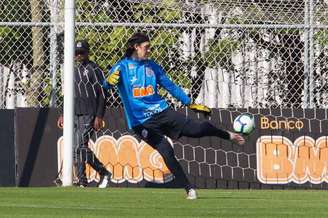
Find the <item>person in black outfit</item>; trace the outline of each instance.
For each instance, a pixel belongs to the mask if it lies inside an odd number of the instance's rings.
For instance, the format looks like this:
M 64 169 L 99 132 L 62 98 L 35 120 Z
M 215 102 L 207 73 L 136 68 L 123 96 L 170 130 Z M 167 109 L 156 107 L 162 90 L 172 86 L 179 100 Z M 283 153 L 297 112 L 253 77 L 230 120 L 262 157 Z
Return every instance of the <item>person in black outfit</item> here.
M 102 87 L 101 86 L 101 82 L 104 78 L 103 72 L 95 62 L 89 60 L 89 45 L 86 40 L 76 41 L 75 52 L 75 61 L 76 61 L 74 78 L 75 90 L 75 94 L 74 98 L 75 108 L 74 126 L 76 147 L 74 151 L 74 164 L 76 165 L 78 181 L 78 186 L 82 187 L 86 187 L 88 183 L 85 171 L 87 163 L 100 174 L 100 181 L 98 185 L 99 188 L 107 188 L 111 175 L 88 146 L 88 143 L 90 138 L 94 132 L 100 130 L 103 126 L 103 118 L 105 110 L 105 105 L 106 97 Z M 58 126 L 63 126 L 63 117 L 62 114 L 58 120 Z

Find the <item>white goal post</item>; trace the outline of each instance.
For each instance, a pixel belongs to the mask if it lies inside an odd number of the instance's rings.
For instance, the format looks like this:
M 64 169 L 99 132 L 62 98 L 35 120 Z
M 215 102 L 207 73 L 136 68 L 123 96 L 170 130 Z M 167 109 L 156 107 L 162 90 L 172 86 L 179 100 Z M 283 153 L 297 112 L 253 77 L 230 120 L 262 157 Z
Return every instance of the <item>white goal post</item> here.
M 73 159 L 74 127 L 74 67 L 75 35 L 75 0 L 65 0 L 65 25 L 64 48 L 64 111 L 64 126 L 63 130 L 64 140 L 65 145 L 64 148 L 63 173 L 63 186 L 72 186 L 73 182 Z

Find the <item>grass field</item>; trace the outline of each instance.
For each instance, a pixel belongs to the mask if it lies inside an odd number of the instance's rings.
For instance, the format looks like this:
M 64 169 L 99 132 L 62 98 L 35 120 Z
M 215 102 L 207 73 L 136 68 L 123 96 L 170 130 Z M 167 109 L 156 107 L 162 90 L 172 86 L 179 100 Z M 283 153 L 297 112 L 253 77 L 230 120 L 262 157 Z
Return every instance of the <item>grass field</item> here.
M 185 195 L 183 189 L 117 188 L 111 188 L 104 190 L 93 188 L 53 188 L 0 188 L 0 217 L 154 217 L 158 218 L 163 217 L 222 217 L 226 218 L 231 217 L 254 218 L 275 217 L 295 217 L 299 218 L 304 217 L 311 218 L 324 217 L 328 217 L 328 191 L 294 190 L 198 190 L 199 199 L 192 201 L 185 199 Z

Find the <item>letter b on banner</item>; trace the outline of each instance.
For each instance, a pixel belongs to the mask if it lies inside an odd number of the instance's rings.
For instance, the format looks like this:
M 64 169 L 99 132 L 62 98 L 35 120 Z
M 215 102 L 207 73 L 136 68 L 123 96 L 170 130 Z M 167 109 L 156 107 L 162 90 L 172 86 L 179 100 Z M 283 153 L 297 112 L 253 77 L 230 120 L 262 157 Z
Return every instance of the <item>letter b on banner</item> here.
M 282 184 L 288 183 L 290 179 L 292 172 L 292 163 L 290 162 L 290 158 L 292 154 L 292 148 L 291 150 L 292 143 L 288 139 L 284 139 L 280 136 L 263 136 L 258 139 L 257 144 L 257 177 L 262 183 L 277 184 L 281 183 Z

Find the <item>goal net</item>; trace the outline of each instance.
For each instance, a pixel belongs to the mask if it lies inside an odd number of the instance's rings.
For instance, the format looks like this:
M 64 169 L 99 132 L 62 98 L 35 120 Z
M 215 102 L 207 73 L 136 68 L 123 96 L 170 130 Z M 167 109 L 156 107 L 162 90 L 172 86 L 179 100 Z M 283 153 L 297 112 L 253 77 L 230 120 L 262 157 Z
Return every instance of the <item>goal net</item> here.
M 173 143 L 176 155 L 186 171 L 201 187 L 244 187 L 277 184 L 325 184 L 327 163 L 325 130 L 327 123 L 327 90 L 328 4 L 326 0 L 321 1 L 275 0 L 271 1 L 231 0 L 206 1 L 200 0 L 169 0 L 161 1 L 139 0 L 102 0 L 76 0 L 76 40 L 88 39 L 90 47 L 90 59 L 98 64 L 106 77 L 108 71 L 124 54 L 127 39 L 136 31 L 145 31 L 150 36 L 152 49 L 151 57 L 163 66 L 169 77 L 189 94 L 193 101 L 215 109 L 210 121 L 223 128 L 232 129 L 232 122 L 237 115 L 246 112 L 256 116 L 256 129 L 247 139 L 246 147 L 241 147 L 215 138 L 185 139 Z M 0 108 L 31 107 L 62 107 L 63 101 L 63 13 L 63 0 L 29 0 L 31 7 L 20 0 L 10 0 L 5 7 L 0 8 L 0 54 Z M 111 180 L 115 183 L 139 183 L 143 181 L 162 183 L 173 179 L 158 155 L 126 129 L 121 101 L 115 88 L 107 92 L 105 128 L 93 134 L 90 147 L 111 172 L 117 172 Z M 200 120 L 202 115 L 191 113 L 165 91 L 160 90 L 172 107 Z M 89 85 L 94 89 L 99 85 L 89 78 L 79 84 L 80 88 Z M 98 175 L 88 168 L 89 181 L 100 179 Z M 126 140 L 130 143 L 122 154 L 118 149 L 120 143 L 126 145 Z M 134 160 L 122 156 L 130 151 Z

